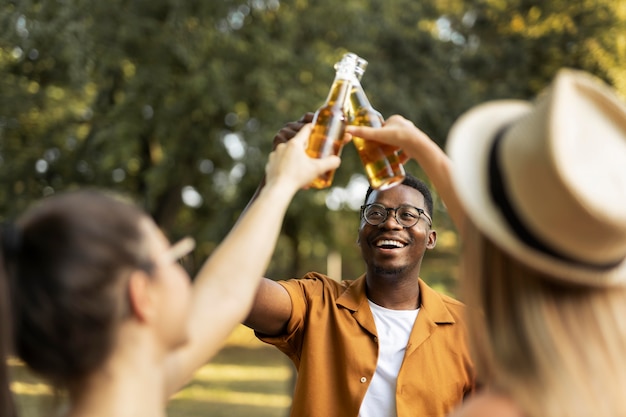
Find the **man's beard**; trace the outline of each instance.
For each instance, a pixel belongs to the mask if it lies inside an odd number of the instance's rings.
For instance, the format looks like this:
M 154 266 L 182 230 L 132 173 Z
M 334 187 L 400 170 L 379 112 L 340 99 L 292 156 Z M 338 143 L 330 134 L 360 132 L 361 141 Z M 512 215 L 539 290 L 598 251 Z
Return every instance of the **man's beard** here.
M 376 265 L 375 267 L 374 265 L 374 273 L 377 275 L 392 276 L 399 275 L 406 271 L 407 270 L 407 266 L 398 267 L 392 268 L 387 268 L 380 266 Z

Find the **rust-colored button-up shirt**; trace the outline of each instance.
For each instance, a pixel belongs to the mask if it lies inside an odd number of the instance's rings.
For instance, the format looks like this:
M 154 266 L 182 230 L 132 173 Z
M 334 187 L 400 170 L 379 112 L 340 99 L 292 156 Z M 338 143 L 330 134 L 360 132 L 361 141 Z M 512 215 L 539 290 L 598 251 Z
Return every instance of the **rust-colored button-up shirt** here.
M 285 335 L 274 337 L 259 336 L 261 340 L 274 345 L 290 357 L 298 372 L 291 413 L 292 417 L 357 417 L 361 403 L 376 368 L 378 352 L 378 341 L 374 319 L 366 299 L 364 275 L 357 280 L 337 282 L 321 274 L 309 273 L 304 278 L 279 282 L 288 291 L 292 301 L 292 314 Z M 407 346 L 403 363 L 397 378 L 396 397 L 398 417 L 444 417 L 474 388 L 475 378 L 467 344 L 463 304 L 430 288 L 420 279 L 421 306 Z

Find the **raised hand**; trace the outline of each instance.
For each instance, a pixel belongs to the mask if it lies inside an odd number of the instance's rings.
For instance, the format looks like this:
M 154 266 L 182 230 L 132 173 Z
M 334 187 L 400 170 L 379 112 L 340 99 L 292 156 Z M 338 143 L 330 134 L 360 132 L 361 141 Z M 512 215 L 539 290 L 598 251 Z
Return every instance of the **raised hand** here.
M 282 143 L 278 143 L 275 150 L 269 155 L 269 159 L 266 168 L 266 186 L 275 181 L 280 181 L 285 185 L 291 185 L 296 190 L 304 187 L 311 182 L 318 176 L 332 169 L 337 168 L 340 164 L 340 158 L 337 156 L 330 156 L 326 158 L 319 159 L 315 159 L 308 156 L 305 151 L 305 146 L 312 129 L 311 124 L 304 124 L 293 137 Z
M 387 119 L 382 128 L 376 128 L 361 126 L 348 126 L 345 131 L 355 136 L 361 137 L 367 140 L 374 140 L 383 143 L 396 146 L 402 149 L 405 155 L 403 157 L 405 161 L 412 157 L 418 159 L 418 155 L 412 155 L 410 151 L 417 142 L 425 141 L 430 142 L 431 140 L 426 134 L 419 129 L 409 120 L 399 115 L 394 115 Z
M 315 113 L 307 112 L 300 119 L 296 121 L 289 122 L 282 128 L 278 131 L 273 140 L 273 149 L 275 149 L 279 144 L 288 142 L 291 139 L 307 124 L 312 122 Z
M 414 125 L 411 121 L 399 115 L 393 115 L 387 119 L 383 127 L 377 128 L 354 126 L 347 126 L 346 132 L 355 136 L 361 137 L 367 140 L 374 140 L 382 143 L 399 147 L 402 151 L 400 157 L 404 159 L 413 158 L 423 169 L 435 186 L 447 207 L 448 212 L 460 232 L 464 229 L 465 215 L 461 205 L 451 183 L 452 168 L 450 160 L 440 147 L 425 133 Z

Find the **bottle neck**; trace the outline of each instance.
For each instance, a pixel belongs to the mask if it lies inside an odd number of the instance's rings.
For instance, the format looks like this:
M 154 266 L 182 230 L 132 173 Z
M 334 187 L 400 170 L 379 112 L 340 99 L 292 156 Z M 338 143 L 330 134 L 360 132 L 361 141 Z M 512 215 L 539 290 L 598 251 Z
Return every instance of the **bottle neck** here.
M 345 103 L 352 84 L 350 80 L 339 75 L 337 75 L 333 83 L 326 101 L 326 104 L 331 106 L 336 105 L 340 107 L 343 107 Z
M 371 108 L 371 105 L 360 83 L 357 79 L 353 79 L 351 85 L 350 101 L 353 108 L 357 109 L 358 108 Z

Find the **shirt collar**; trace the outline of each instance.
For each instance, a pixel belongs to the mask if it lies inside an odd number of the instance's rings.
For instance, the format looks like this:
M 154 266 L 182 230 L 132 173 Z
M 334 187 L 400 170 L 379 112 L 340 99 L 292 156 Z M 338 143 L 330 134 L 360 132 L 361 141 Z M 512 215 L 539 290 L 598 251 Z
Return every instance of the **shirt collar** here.
M 455 323 L 456 321 L 446 306 L 440 294 L 431 288 L 419 277 L 419 286 L 421 298 L 421 315 L 425 310 L 432 321 L 438 324 L 451 323 Z M 353 311 L 358 311 L 362 306 L 367 305 L 367 299 L 365 291 L 365 273 L 349 284 L 341 295 L 336 300 L 337 305 L 341 306 Z

